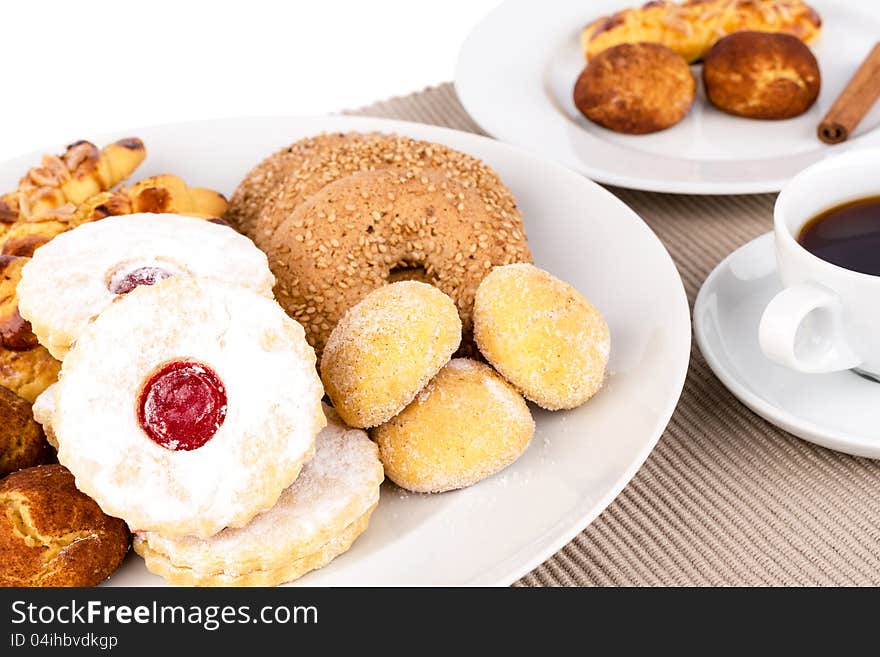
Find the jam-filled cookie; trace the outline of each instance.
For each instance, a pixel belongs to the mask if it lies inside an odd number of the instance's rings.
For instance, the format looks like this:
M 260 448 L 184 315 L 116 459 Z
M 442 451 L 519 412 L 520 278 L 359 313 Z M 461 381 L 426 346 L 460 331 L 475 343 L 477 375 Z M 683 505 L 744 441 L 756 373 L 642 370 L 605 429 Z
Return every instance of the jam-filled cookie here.
M 274 504 L 313 452 L 315 436 L 325 423 L 320 401 L 324 393 L 316 371 L 314 350 L 306 343 L 303 329 L 273 301 L 248 289 L 202 279 L 175 277 L 124 294 L 84 329 L 68 354 L 54 396 L 53 430 L 58 444 L 58 459 L 76 475 L 78 487 L 96 500 L 106 512 L 124 519 L 133 530 L 208 537 L 227 527 L 241 527 Z
M 139 533 L 135 539 L 134 549 L 145 558 L 148 569 L 177 585 L 268 586 L 290 581 L 325 565 L 349 548 L 354 540 L 366 529 L 370 515 L 378 503 L 383 473 L 375 445 L 363 431 L 347 428 L 330 408 L 326 407 L 328 425 L 316 438 L 315 455 L 292 485 L 286 489 L 273 507 L 240 529 L 226 529 L 208 539 L 189 537 L 168 537 L 151 532 Z
M 249 239 L 224 226 L 194 218 L 170 214 L 136 214 L 108 218 L 81 226 L 57 237 L 39 250 L 23 270 L 18 289 L 20 313 L 29 321 L 40 341 L 57 359 L 63 359 L 69 348 L 90 321 L 121 295 L 125 295 L 137 286 L 148 285 L 169 277 L 187 277 L 208 278 L 235 285 L 245 286 L 271 299 L 274 278 L 269 270 L 266 257 Z
M 32 413 L 31 404 L 6 388 L 0 385 L 0 477 L 21 469 L 39 465 L 48 461 L 51 456 L 46 440 Z
M 121 563 L 130 546 L 130 535 L 124 521 L 106 515 L 95 502 L 76 488 L 72 474 L 61 465 L 53 464 L 28 468 L 9 475 L 0 482 L 0 505 L 5 511 L 0 517 L 0 586 L 22 587 L 27 586 L 94 586 L 108 577 Z

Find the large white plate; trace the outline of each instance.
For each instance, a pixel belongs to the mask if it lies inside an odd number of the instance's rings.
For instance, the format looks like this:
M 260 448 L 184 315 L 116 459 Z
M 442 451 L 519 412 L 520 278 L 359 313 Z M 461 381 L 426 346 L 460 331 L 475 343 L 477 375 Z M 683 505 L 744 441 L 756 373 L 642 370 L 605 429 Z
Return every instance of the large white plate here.
M 440 495 L 406 494 L 387 483 L 368 530 L 347 554 L 299 581 L 312 585 L 431 585 L 509 584 L 553 554 L 595 518 L 625 486 L 651 451 L 673 412 L 683 384 L 689 358 L 690 326 L 686 297 L 677 270 L 661 243 L 637 215 L 607 191 L 562 167 L 535 158 L 502 143 L 469 134 L 417 124 L 350 117 L 238 119 L 159 126 L 96 138 L 99 143 L 131 134 L 144 138 L 149 156 L 135 177 L 166 172 L 176 172 L 192 184 L 209 186 L 230 194 L 250 167 L 270 153 L 296 139 L 324 131 L 350 130 L 395 132 L 450 145 L 486 160 L 513 190 L 521 206 L 536 263 L 575 285 L 596 304 L 608 321 L 612 336 L 611 376 L 604 390 L 586 405 L 571 412 L 547 413 L 535 409 L 537 433 L 526 453 L 506 471 L 469 489 Z M 121 586 L 162 584 L 161 579 L 148 573 L 139 557 L 132 555 L 110 581 Z M 0 189 L 10 189 L 24 170 L 39 158 L 35 154 L 0 165 Z
M 651 191 L 704 194 L 734 194 L 778 191 L 796 172 L 829 154 L 871 143 L 880 143 L 880 104 L 872 109 L 846 144 L 827 146 L 816 138 L 816 126 L 880 34 L 880 9 L 876 3 L 853 0 L 809 0 L 823 18 L 824 32 L 814 48 L 822 73 L 822 90 L 816 105 L 803 115 L 787 121 L 758 121 L 728 116 L 708 104 L 702 88 L 690 114 L 680 123 L 664 132 L 638 136 L 617 134 L 589 122 L 576 110 L 572 98 L 573 83 L 585 65 L 578 38 L 581 28 L 599 16 L 643 3 L 639 0 L 555 0 L 551 2 L 509 0 L 485 18 L 470 34 L 460 53 L 455 76 L 456 91 L 468 112 L 490 134 L 565 164 L 600 182 Z

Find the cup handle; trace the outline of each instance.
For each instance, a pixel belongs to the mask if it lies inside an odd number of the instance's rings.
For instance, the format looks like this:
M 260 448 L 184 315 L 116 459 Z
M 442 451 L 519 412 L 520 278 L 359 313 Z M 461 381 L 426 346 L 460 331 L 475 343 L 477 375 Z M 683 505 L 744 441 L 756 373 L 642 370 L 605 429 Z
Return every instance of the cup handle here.
M 809 283 L 802 283 L 784 289 L 773 298 L 764 311 L 759 328 L 759 342 L 762 350 L 767 357 L 780 364 L 804 373 L 824 373 L 850 369 L 858 366 L 863 360 L 851 349 L 846 339 L 842 319 L 842 307 L 839 297 L 831 290 L 820 285 Z M 815 323 L 805 327 L 804 322 L 815 311 L 821 312 Z

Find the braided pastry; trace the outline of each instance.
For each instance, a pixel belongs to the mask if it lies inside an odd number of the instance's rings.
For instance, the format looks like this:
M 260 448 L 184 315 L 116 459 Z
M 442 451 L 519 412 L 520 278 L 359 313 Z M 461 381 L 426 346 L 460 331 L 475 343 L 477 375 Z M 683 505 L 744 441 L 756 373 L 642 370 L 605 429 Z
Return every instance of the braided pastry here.
M 79 141 L 69 145 L 62 156 L 44 155 L 40 166 L 31 168 L 20 181 L 18 189 L 0 197 L 0 222 L 10 225 L 22 221 L 64 220 L 74 214 L 77 206 L 96 194 L 110 189 L 127 177 L 143 160 L 146 154 L 143 142 L 136 138 L 126 138 L 113 143 L 100 150 L 89 141 Z
M 701 60 L 718 39 L 733 32 L 744 30 L 788 33 L 809 44 L 817 40 L 821 32 L 822 22 L 816 11 L 800 0 L 690 0 L 680 3 L 663 0 L 655 0 L 639 8 L 626 9 L 609 16 L 599 18 L 585 27 L 581 34 L 581 44 L 587 60 L 605 49 L 623 43 L 649 42 L 662 44 L 681 54 L 690 63 Z
M 45 216 L 41 221 L 19 221 L 7 227 L 6 231 L 0 234 L 0 255 L 31 257 L 36 249 L 60 234 L 82 224 L 112 216 L 124 215 L 143 212 L 156 213 L 172 213 L 207 218 L 222 217 L 228 205 L 226 199 L 219 193 L 209 189 L 188 187 L 180 177 L 168 174 L 144 178 L 129 188 L 123 187 L 114 191 L 106 191 L 96 194 L 77 206 L 71 214 L 50 219 Z

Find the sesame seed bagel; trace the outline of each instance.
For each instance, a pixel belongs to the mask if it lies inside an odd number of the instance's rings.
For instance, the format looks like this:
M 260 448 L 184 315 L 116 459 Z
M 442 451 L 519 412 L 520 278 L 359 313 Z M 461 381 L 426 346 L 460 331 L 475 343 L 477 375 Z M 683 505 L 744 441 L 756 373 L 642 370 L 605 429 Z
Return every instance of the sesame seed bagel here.
M 268 157 L 247 174 L 232 197 L 225 218 L 236 228 L 253 239 L 261 248 L 278 226 L 305 200 L 328 184 L 354 173 L 387 168 L 439 168 L 463 186 L 476 188 L 488 210 L 502 220 L 511 220 L 522 233 L 521 218 L 514 197 L 493 170 L 478 159 L 440 144 L 417 140 L 404 136 L 375 132 L 367 133 L 350 132 L 323 134 L 300 140 Z
M 247 236 L 254 238 L 258 219 L 267 201 L 277 193 L 289 174 L 304 168 L 307 162 L 321 157 L 321 154 L 332 152 L 341 147 L 350 139 L 349 135 L 334 133 L 301 140 L 272 154 L 261 162 L 246 175 L 232 196 L 224 218 L 235 228 Z M 319 189 L 325 183 L 321 182 L 315 189 Z M 355 133 L 357 138 L 364 137 Z
M 458 308 L 466 341 L 471 336 L 473 299 L 477 286 L 493 266 L 532 260 L 519 216 L 490 203 L 477 187 L 460 182 L 445 169 L 412 167 L 360 172 L 328 184 L 296 207 L 288 216 L 276 206 L 264 217 L 265 223 L 277 221 L 277 226 L 262 244 L 277 280 L 275 294 L 285 310 L 305 327 L 309 342 L 320 354 L 330 333 L 343 314 L 373 290 L 393 280 L 412 279 L 431 283 L 452 298 Z

